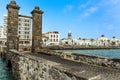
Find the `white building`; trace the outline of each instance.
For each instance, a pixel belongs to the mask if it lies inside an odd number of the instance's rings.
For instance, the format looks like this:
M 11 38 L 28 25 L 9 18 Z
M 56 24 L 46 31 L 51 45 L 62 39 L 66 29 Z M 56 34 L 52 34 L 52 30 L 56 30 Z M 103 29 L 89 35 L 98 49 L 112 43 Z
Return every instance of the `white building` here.
M 4 27 L 0 26 L 0 38 L 3 38 L 3 28 Z
M 70 29 L 68 32 L 68 38 L 64 38 L 60 40 L 60 44 L 62 45 L 66 45 L 70 46 L 74 44 L 75 40 L 72 39 L 72 33 Z
M 71 39 L 64 38 L 60 40 L 60 45 L 64 45 L 69 46 L 73 45 L 73 41 L 75 40 Z
M 114 36 L 112 39 L 110 39 L 108 38 L 103 35 L 100 35 L 102 36 L 96 39 L 87 39 L 83 38 L 75 39 L 70 38 L 69 35 L 70 34 L 68 31 L 68 38 L 64 38 L 60 40 L 60 44 L 63 45 L 73 46 L 74 44 L 74 46 L 85 47 L 102 47 L 115 46 L 120 46 L 120 40 L 115 38 Z
M 31 45 L 31 40 L 32 36 L 31 38 L 32 26 L 32 17 L 23 15 L 19 15 L 18 20 L 18 35 L 19 37 L 20 45 L 26 45 L 24 46 L 28 45 Z M 3 30 L 4 30 L 3 34 L 6 39 L 7 33 L 7 15 L 4 15 L 4 19 Z
M 58 31 L 50 31 L 52 32 L 43 33 L 43 42 L 46 46 L 55 45 L 59 45 L 60 36 Z
M 111 45 L 116 46 L 120 46 L 120 40 L 116 38 L 115 37 L 114 35 L 110 41 Z
M 99 46 L 109 46 L 110 42 L 109 44 L 110 39 L 106 38 L 104 35 L 100 35 L 102 36 L 100 37 L 96 40 L 96 44 Z
M 0 44 L 5 44 L 6 40 L 4 37 L 3 32 L 3 28 L 4 27 L 0 26 Z

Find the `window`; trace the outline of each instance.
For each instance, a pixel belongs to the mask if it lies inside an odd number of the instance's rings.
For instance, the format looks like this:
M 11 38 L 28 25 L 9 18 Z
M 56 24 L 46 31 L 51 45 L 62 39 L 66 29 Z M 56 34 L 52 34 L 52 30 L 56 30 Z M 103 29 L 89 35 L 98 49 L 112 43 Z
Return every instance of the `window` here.
M 20 26 L 19 29 L 20 30 L 21 30 Z
M 29 30 L 29 28 L 24 28 L 25 30 Z
M 23 44 L 23 41 L 18 42 L 21 44 Z
M 26 44 L 29 44 L 29 41 L 25 41 Z
M 21 34 L 21 31 L 19 31 L 19 34 Z
M 25 34 L 29 34 L 29 32 L 24 32 Z
M 27 22 L 26 18 L 25 21 L 26 22 Z
M 52 42 L 52 39 L 49 40 Z
M 26 26 L 27 26 L 27 24 L 23 25 Z
M 21 25 L 19 22 L 19 27 Z
M 21 21 L 21 19 L 18 20 Z
M 26 37 L 29 38 L 29 36 Z
M 56 35 L 56 38 L 58 38 L 58 35 Z

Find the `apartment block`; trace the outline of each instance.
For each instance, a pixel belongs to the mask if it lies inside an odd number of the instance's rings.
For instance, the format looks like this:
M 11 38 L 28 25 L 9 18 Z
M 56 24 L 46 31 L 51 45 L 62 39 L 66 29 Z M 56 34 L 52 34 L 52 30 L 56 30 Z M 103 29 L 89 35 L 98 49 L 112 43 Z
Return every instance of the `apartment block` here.
M 31 45 L 31 40 L 32 36 L 31 38 L 32 34 L 31 36 L 32 28 L 32 17 L 24 15 L 20 15 L 19 13 L 18 24 L 18 33 L 20 45 L 25 45 L 23 46 L 30 45 Z M 4 15 L 4 19 L 3 28 L 3 34 L 6 39 L 7 33 L 7 15 Z

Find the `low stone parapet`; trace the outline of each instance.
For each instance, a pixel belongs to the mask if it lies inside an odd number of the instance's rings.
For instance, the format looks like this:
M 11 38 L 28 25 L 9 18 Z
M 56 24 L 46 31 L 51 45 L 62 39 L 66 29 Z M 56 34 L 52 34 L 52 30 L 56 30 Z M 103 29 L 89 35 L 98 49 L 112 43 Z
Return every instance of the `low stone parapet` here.
M 29 52 L 20 52 L 13 50 L 11 50 L 9 54 L 9 60 L 11 61 L 12 65 L 12 69 L 13 75 L 15 80 L 88 80 L 88 77 L 84 77 L 78 76 L 74 74 L 69 72 L 70 71 L 66 69 L 68 69 L 71 67 L 65 67 L 67 68 L 63 67 L 60 63 L 55 62 L 45 59 L 44 59 L 46 55 L 44 54 L 45 55 L 41 54 L 32 54 Z M 41 56 L 39 55 L 44 56 L 44 58 L 38 57 Z M 48 54 L 47 56 L 49 56 Z M 40 56 L 37 56 L 38 55 Z
M 112 67 L 110 68 L 120 69 L 120 59 L 118 59 L 112 58 L 114 59 L 105 57 L 92 56 L 83 54 L 79 54 L 75 53 L 77 54 L 73 53 L 72 55 L 74 55 L 74 60 L 76 60 L 76 61 L 85 63 L 95 65 L 106 67 Z
M 110 68 L 101 67 L 87 64 L 83 62 L 83 63 L 76 61 L 77 58 L 75 56 L 77 55 L 71 55 L 71 53 L 63 53 L 59 52 L 57 53 L 53 51 L 46 51 L 50 53 L 46 53 L 45 55 L 45 51 L 47 50 L 43 50 L 43 53 L 32 53 L 28 51 L 24 52 L 19 52 L 15 50 L 10 50 L 9 54 L 7 55 L 7 59 L 9 63 L 10 61 L 12 65 L 12 69 L 13 75 L 15 80 L 116 80 L 120 79 L 120 70 L 117 70 Z M 70 58 L 64 57 L 63 56 L 67 55 L 72 56 L 73 60 L 69 57 Z M 115 62 L 119 62 L 119 60 L 115 59 L 114 60 Z M 93 57 L 94 59 L 90 59 L 90 60 L 94 60 L 96 57 Z M 84 55 L 84 58 L 88 56 L 86 55 Z M 85 61 L 89 60 L 88 58 L 86 60 L 82 60 Z M 77 59 L 81 59 L 81 60 L 83 59 L 79 58 Z M 102 59 L 101 57 L 102 61 L 104 58 Z M 104 60 L 107 61 L 107 60 L 108 59 Z

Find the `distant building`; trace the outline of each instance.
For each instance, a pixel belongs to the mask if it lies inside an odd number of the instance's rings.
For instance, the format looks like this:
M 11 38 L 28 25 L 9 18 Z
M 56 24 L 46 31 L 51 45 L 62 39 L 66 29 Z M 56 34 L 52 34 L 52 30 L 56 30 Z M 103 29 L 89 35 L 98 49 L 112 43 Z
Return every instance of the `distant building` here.
M 69 30 L 68 35 L 68 39 L 72 39 L 72 34 L 71 30 Z
M 31 32 L 32 28 L 32 17 L 28 16 L 22 15 L 19 14 L 18 23 L 18 34 L 20 41 L 19 39 L 20 45 L 26 45 L 24 46 L 29 45 L 31 45 L 31 40 L 32 36 L 31 38 L 32 35 L 31 34 L 32 30 Z M 7 33 L 7 15 L 4 15 L 4 19 L 3 30 L 4 30 L 3 34 L 6 39 Z
M 73 43 L 74 40 L 72 38 L 72 33 L 69 29 L 68 34 L 68 38 L 64 38 L 60 40 L 60 44 L 63 45 L 70 45 L 68 46 L 73 45 L 74 41 Z
M 52 32 L 43 33 L 43 43 L 48 46 L 55 45 L 59 45 L 60 35 L 58 31 L 50 31 Z
M 107 41 L 111 40 L 107 38 L 103 35 L 101 35 L 101 37 L 96 40 L 96 44 L 99 46 L 108 46 L 109 44 L 109 42 Z
M 49 36 L 45 33 L 43 33 L 42 36 L 43 45 L 45 46 L 49 45 Z
M 6 38 L 4 38 L 3 32 L 3 28 L 4 27 L 0 26 L 0 44 L 5 44 L 6 40 Z
M 4 27 L 0 26 L 0 38 L 3 38 L 3 28 Z
M 3 28 L 3 32 L 4 38 L 7 38 L 7 15 L 4 15 L 4 19 Z
M 118 39 L 117 39 L 114 35 L 110 41 L 111 45 L 114 46 L 120 46 L 120 40 Z
M 120 40 L 115 38 L 114 36 L 112 39 L 110 39 L 108 38 L 103 35 L 100 35 L 102 36 L 96 39 L 88 39 L 84 38 L 74 39 L 70 38 L 70 36 L 67 37 L 69 38 L 64 38 L 60 40 L 60 44 L 63 45 L 73 46 L 74 44 L 74 46 L 85 47 L 105 47 L 116 46 L 120 46 Z M 69 36 L 70 34 L 69 33 L 71 32 L 68 32 Z

